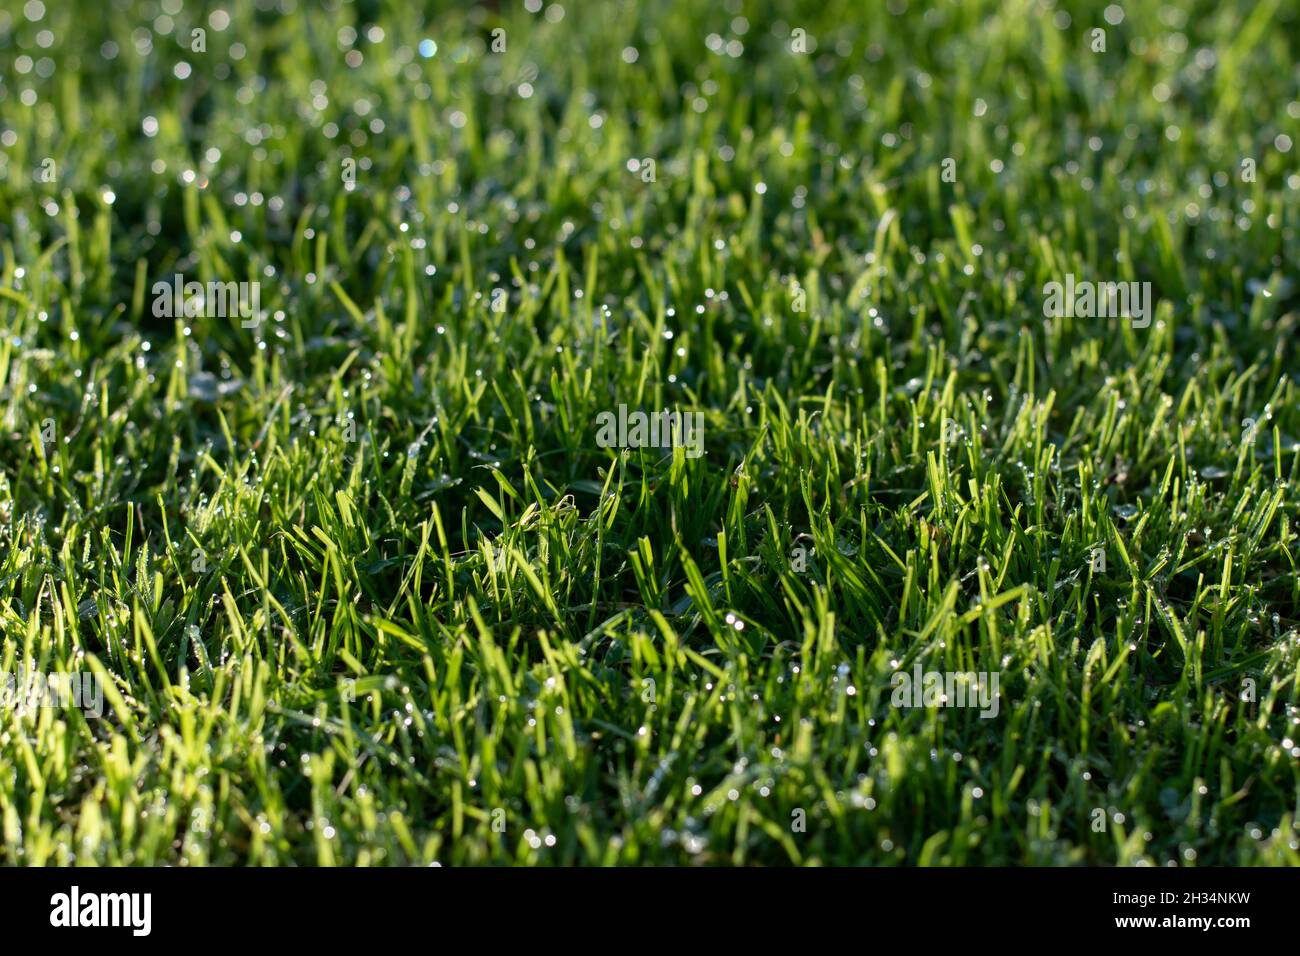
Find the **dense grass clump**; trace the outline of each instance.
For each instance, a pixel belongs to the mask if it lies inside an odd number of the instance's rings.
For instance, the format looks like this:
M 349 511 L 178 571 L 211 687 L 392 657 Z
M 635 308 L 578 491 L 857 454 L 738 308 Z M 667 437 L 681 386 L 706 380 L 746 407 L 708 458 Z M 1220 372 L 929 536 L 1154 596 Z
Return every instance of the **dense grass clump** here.
M 1300 493 L 1299 9 L 1284 0 L 1146 3 L 963 0 L 506 3 L 444 10 L 401 1 L 26 2 L 0 14 L 0 669 L 96 674 L 106 695 L 99 720 L 73 707 L 0 709 L 0 864 L 1292 864 L 1300 862 L 1300 603 L 1295 516 Z M 1151 283 L 1153 321 L 1044 315 L 1044 285 L 1067 278 Z M 702 448 L 601 447 L 597 419 L 620 408 L 700 415 Z M 970 707 L 894 707 L 894 674 L 997 674 L 997 715 Z M 155 285 L 184 281 L 258 283 L 260 315 L 167 315 Z

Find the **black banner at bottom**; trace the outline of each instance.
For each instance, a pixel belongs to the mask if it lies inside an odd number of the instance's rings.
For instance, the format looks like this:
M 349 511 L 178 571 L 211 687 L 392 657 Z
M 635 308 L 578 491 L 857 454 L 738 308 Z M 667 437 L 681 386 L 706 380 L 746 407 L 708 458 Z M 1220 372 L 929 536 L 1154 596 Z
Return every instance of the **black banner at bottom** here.
M 1013 926 L 1019 932 L 1035 930 L 1072 941 L 1100 936 L 1198 934 L 1208 941 L 1227 944 L 1263 929 L 1269 936 L 1294 926 L 1295 873 L 1273 869 L 831 869 L 813 870 L 721 869 L 83 869 L 0 869 L 0 904 L 10 938 L 92 936 L 121 945 L 190 942 L 207 937 L 253 943 L 373 943 L 389 931 L 471 933 L 491 942 L 531 941 L 559 920 L 577 922 L 585 932 L 609 932 L 611 939 L 653 934 L 658 923 L 666 933 L 725 919 L 728 937 L 772 945 L 772 920 L 870 922 L 875 929 L 920 927 L 923 934 Z
M 946 927 L 1011 925 L 1072 940 L 1114 935 L 1198 934 L 1219 944 L 1259 930 L 1284 931 L 1294 924 L 1295 873 L 1285 870 L 1245 869 L 838 869 L 811 870 L 715 869 L 431 869 L 395 870 L 327 869 L 0 869 L 0 893 L 9 933 L 57 937 L 75 934 L 83 944 L 95 936 L 121 945 L 184 942 L 240 929 L 250 943 L 375 943 L 389 927 L 411 929 L 439 922 L 501 943 L 536 938 L 539 928 L 570 917 L 584 928 L 624 936 L 632 925 L 651 932 L 655 921 L 682 927 L 724 919 L 728 935 L 770 944 L 771 920 L 867 919 L 879 925 Z

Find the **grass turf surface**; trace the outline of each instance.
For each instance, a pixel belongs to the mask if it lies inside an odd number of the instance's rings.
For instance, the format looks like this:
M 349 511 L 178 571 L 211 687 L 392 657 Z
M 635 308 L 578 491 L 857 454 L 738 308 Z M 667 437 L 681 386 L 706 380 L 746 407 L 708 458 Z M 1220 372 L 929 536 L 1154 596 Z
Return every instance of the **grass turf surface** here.
M 0 13 L 0 663 L 5 671 L 94 671 L 106 684 L 103 720 L 60 708 L 0 714 L 0 862 L 11 864 L 791 863 L 956 864 L 1295 864 L 1299 791 L 1296 291 L 1299 115 L 1293 2 L 1124 4 L 1120 22 L 1102 3 L 980 2 L 626 4 L 419 13 L 407 4 L 50 3 Z M 1043 316 L 1042 286 L 1066 276 L 1150 282 L 1160 302 L 1152 323 Z M 705 453 L 598 447 L 596 417 L 618 407 L 703 413 Z M 193 280 L 259 281 L 265 320 L 156 317 L 152 286 L 179 273 Z M 891 674 L 921 669 L 1000 673 L 1000 712 L 891 706 Z

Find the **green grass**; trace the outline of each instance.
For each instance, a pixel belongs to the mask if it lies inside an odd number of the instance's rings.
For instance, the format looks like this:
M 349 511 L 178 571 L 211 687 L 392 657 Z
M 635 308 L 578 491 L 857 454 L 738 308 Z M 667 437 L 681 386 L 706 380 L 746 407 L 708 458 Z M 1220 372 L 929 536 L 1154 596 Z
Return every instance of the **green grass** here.
M 106 682 L 103 720 L 66 708 L 0 712 L 0 864 L 1298 864 L 1300 361 L 1298 10 L 1292 2 L 1125 3 L 1122 23 L 1106 23 L 1103 3 L 1002 2 L 568 3 L 562 18 L 521 8 L 418 14 L 410 3 L 227 2 L 228 26 L 204 4 L 48 2 L 38 23 L 11 4 L 0 32 L 0 670 L 93 671 Z M 1149 329 L 1115 319 L 1043 318 L 1043 284 L 1066 276 L 1149 281 L 1160 303 Z M 202 282 L 260 279 L 266 322 L 154 316 L 152 286 L 178 273 Z M 704 413 L 704 453 L 598 447 L 595 416 L 618 407 Z M 1000 673 L 1000 712 L 891 706 L 891 673 L 921 669 Z M 196 26 L 207 28 L 205 53 L 187 49 Z M 791 52 L 796 27 L 816 49 Z

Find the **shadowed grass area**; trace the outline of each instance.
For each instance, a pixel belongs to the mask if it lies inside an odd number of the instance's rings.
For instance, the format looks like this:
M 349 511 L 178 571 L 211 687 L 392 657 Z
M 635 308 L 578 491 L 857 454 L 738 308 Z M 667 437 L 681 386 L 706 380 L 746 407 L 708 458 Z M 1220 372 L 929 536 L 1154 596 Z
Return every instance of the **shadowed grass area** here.
M 395 2 L 32 2 L 0 17 L 0 670 L 96 674 L 105 692 L 99 720 L 72 707 L 0 708 L 0 864 L 1297 864 L 1300 773 L 1298 537 L 1300 108 L 1294 3 L 950 2 L 506 3 L 464 10 Z M 1151 283 L 1151 322 L 1043 313 L 1045 284 L 1082 280 Z M 619 409 L 701 414 L 703 449 L 601 447 L 597 418 Z M 896 673 L 997 674 L 997 708 L 894 706 Z M 214 306 L 208 283 L 256 283 L 256 315 Z M 205 286 L 192 314 L 166 314 L 175 275 Z

